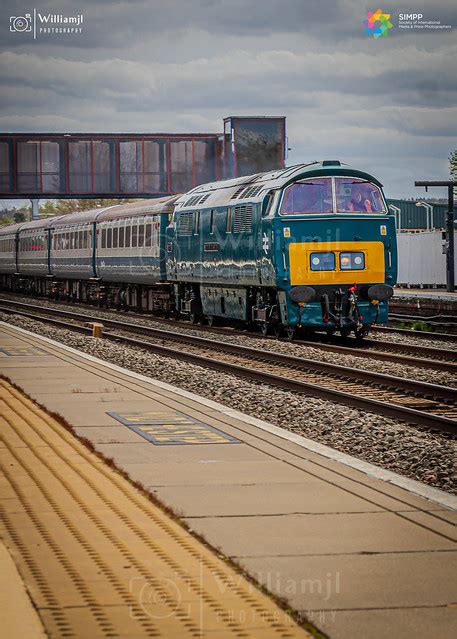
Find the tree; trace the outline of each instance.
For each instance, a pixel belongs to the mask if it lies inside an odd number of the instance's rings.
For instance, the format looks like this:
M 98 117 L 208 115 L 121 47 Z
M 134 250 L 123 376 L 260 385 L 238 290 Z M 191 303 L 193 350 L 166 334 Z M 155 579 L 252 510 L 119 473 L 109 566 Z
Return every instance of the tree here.
M 92 199 L 75 199 L 49 200 L 40 206 L 40 216 L 47 217 L 54 215 L 64 215 L 68 213 L 83 211 L 136 201 L 136 199 L 113 199 L 96 198 Z
M 15 223 L 21 223 L 27 221 L 29 214 L 28 210 L 24 208 L 22 208 L 15 211 L 13 217 Z
M 452 179 L 457 181 L 457 150 L 455 150 L 450 154 L 449 159 L 449 164 L 450 174 Z
M 449 167 L 451 179 L 456 180 L 457 182 L 457 150 L 455 150 L 450 154 L 449 159 Z M 454 190 L 454 200 L 457 199 L 457 187 L 455 187 Z

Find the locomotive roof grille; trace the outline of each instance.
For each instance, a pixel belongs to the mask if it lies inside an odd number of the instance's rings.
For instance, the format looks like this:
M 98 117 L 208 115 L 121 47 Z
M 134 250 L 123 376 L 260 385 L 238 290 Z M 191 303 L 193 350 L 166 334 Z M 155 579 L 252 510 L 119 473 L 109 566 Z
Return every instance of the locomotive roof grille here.
M 263 189 L 264 185 L 263 184 L 259 186 L 249 186 L 247 187 L 244 185 L 235 191 L 235 192 L 230 199 L 233 200 L 247 198 L 257 196 Z

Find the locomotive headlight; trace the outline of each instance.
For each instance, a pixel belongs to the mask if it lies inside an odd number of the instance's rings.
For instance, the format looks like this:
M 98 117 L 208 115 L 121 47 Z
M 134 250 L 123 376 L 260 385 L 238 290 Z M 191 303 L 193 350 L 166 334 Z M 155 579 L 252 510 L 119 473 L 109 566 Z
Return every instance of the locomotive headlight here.
M 340 254 L 340 270 L 363 270 L 365 267 L 365 257 L 364 253 L 360 252 L 345 252 Z

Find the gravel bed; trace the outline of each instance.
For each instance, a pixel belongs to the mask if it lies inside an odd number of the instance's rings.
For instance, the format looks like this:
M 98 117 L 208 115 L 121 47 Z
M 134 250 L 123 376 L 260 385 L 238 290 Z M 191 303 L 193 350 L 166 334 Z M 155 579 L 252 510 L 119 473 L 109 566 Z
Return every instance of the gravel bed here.
M 378 340 L 381 342 L 392 342 L 400 344 L 409 344 L 413 346 L 424 346 L 432 348 L 445 349 L 449 351 L 455 351 L 457 356 L 457 336 L 450 335 L 447 341 L 433 339 L 433 333 L 424 333 L 428 337 L 418 337 L 414 335 L 406 335 L 398 333 L 389 333 L 377 332 L 375 327 L 370 334 L 370 338 Z
M 208 398 L 324 444 L 361 459 L 406 476 L 453 493 L 457 493 L 457 485 L 455 469 L 457 442 L 451 435 L 427 432 L 392 419 L 368 413 L 316 398 L 301 396 L 264 385 L 168 358 L 152 354 L 142 349 L 91 338 L 15 315 L 0 314 L 1 320 L 38 333 L 120 366 L 166 382 Z
M 216 340 L 235 343 L 244 346 L 312 359 L 341 365 L 410 379 L 453 387 L 457 387 L 457 375 L 432 369 L 428 369 L 363 357 L 325 351 L 318 348 L 304 346 L 298 343 L 251 337 L 234 330 L 232 335 L 200 330 L 189 327 L 178 325 L 175 332 Z M 118 313 L 119 320 L 166 330 L 170 330 L 169 326 L 148 317 L 133 317 L 128 314 Z M 89 312 L 95 317 L 113 319 L 113 313 L 93 308 Z M 44 307 L 59 308 L 59 305 L 48 300 L 40 299 L 39 304 Z M 65 309 L 78 311 L 82 308 L 77 305 L 65 305 Z M 28 298 L 18 297 L 22 301 Z M 415 339 L 420 343 L 420 337 Z M 81 310 L 88 310 L 85 306 Z M 436 348 L 437 341 L 433 344 Z M 394 337 L 402 337 L 400 334 Z M 389 341 L 383 339 L 379 341 Z

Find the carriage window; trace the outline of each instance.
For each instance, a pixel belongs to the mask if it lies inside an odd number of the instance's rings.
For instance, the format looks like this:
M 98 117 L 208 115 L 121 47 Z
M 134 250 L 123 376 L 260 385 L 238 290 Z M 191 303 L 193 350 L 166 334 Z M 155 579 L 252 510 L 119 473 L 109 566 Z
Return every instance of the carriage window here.
M 310 265 L 312 271 L 322 271 L 335 270 L 335 254 L 332 252 L 314 252 L 310 254 Z
M 119 248 L 124 248 L 124 227 L 122 226 L 123 227 L 119 227 Z
M 138 247 L 142 247 L 144 246 L 144 242 L 145 234 L 144 224 L 139 224 L 138 229 Z
M 152 231 L 152 224 L 146 224 L 145 242 L 145 246 L 149 247 L 150 245 L 151 247 Z
M 321 213 L 330 213 L 333 211 L 332 192 L 332 185 L 331 178 L 318 178 L 298 183 L 293 184 L 286 188 L 283 197 L 281 205 L 280 214 Z
M 362 180 L 351 178 L 335 178 L 335 184 L 336 188 L 337 212 L 349 212 L 376 213 L 385 212 L 385 208 L 380 190 L 376 185 Z
M 125 231 L 125 247 L 130 247 L 131 235 L 131 228 L 130 226 L 126 226 Z
M 102 229 L 101 238 L 101 248 L 106 248 L 106 228 L 104 228 Z
M 114 228 L 113 229 L 113 248 L 118 248 L 118 228 L 116 227 Z
M 112 229 L 110 226 L 107 230 L 107 248 L 110 249 L 112 248 Z
M 135 225 L 133 226 L 132 227 L 131 233 L 132 243 L 132 247 L 137 247 L 138 229 L 139 228 Z

